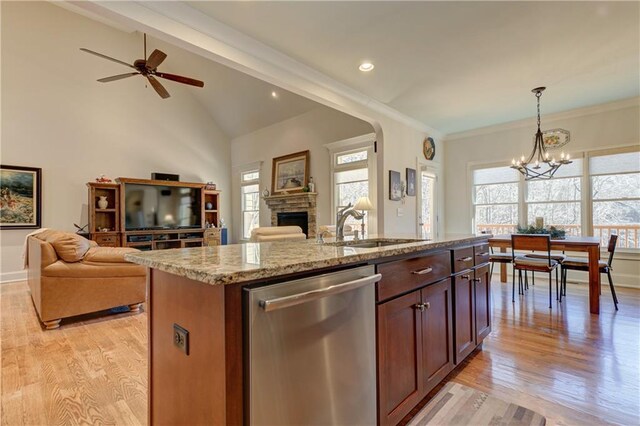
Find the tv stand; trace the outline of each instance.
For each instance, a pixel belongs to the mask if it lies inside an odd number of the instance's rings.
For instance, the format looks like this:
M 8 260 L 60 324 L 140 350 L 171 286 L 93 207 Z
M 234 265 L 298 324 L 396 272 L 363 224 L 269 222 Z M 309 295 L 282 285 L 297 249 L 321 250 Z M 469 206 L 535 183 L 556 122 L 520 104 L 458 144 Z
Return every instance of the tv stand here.
M 205 229 L 201 228 L 196 229 L 171 229 L 124 231 L 124 245 L 127 247 L 132 247 L 143 251 L 152 250 L 178 248 L 199 247 L 203 245 Z
M 205 189 L 205 184 L 129 178 L 119 177 L 114 182 L 106 183 L 89 182 L 89 200 L 90 238 L 102 246 L 131 247 L 143 250 L 152 250 L 195 247 L 222 244 L 219 232 L 214 232 L 219 228 L 205 228 L 210 225 L 220 227 L 220 191 Z M 199 228 L 180 228 L 174 229 L 154 228 L 134 230 L 126 230 L 125 193 L 125 185 L 129 184 L 138 184 L 195 188 L 201 191 L 201 209 Z M 101 208 L 99 202 L 101 197 L 106 198 L 107 205 Z

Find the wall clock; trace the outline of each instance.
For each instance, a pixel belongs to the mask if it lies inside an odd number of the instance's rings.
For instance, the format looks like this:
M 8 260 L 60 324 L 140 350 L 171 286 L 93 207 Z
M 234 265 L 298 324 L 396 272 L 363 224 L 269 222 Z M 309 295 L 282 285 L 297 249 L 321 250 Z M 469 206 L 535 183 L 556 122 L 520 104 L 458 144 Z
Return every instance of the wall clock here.
M 435 143 L 433 139 L 434 138 L 428 137 L 424 139 L 423 144 L 423 151 L 424 157 L 428 160 L 432 160 L 435 156 Z

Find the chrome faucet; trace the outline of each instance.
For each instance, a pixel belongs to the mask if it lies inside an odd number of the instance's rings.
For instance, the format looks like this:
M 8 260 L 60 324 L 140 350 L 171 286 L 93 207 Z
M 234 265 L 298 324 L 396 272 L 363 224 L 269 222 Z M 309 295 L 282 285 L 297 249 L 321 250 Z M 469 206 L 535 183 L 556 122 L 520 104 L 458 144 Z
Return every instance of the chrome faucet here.
M 344 227 L 346 219 L 350 216 L 354 217 L 357 220 L 361 220 L 365 217 L 363 214 L 353 209 L 351 203 L 350 203 L 345 207 L 343 209 L 339 210 L 336 216 L 336 240 L 340 241 L 344 240 Z
M 320 244 L 323 244 L 324 242 L 324 238 L 325 234 L 330 234 L 330 231 L 326 230 L 325 230 L 318 232 L 316 242 Z

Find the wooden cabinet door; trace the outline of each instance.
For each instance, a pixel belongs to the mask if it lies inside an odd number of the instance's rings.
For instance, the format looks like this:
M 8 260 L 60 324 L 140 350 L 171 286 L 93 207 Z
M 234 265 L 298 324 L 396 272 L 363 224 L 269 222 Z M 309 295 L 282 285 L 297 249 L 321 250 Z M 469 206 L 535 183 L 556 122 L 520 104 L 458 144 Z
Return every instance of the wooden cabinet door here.
M 455 355 L 455 364 L 459 363 L 474 350 L 476 345 L 475 340 L 476 331 L 475 324 L 474 293 L 473 271 L 470 270 L 454 277 L 454 289 L 455 317 L 454 321 L 455 325 L 454 339 Z
M 452 300 L 451 279 L 428 286 L 422 290 L 422 302 L 424 306 L 422 313 L 422 340 L 423 368 L 422 379 L 424 383 L 424 390 L 425 394 L 434 388 L 454 368 L 453 351 Z
M 379 424 L 384 425 L 396 425 L 425 395 L 420 377 L 422 372 L 422 344 L 421 340 L 422 332 L 421 311 L 417 308 L 421 302 L 421 292 L 418 290 L 385 303 L 378 305 L 378 394 Z
M 476 345 L 480 344 L 485 337 L 491 332 L 491 308 L 490 299 L 491 301 L 490 285 L 489 266 L 482 266 L 475 271 L 474 287 L 475 299 Z

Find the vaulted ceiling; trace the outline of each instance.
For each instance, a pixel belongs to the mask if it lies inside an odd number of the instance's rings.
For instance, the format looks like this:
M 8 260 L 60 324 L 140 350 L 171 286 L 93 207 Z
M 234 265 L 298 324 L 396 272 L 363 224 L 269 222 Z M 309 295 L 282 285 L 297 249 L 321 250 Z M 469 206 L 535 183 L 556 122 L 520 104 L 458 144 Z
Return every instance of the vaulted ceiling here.
M 446 133 L 451 133 L 534 116 L 536 103 L 530 89 L 542 85 L 549 87 L 543 98 L 543 113 L 550 113 L 632 97 L 640 95 L 640 3 L 636 2 L 189 2 L 190 6 L 403 113 Z M 371 73 L 361 73 L 357 67 L 364 59 L 376 64 Z

